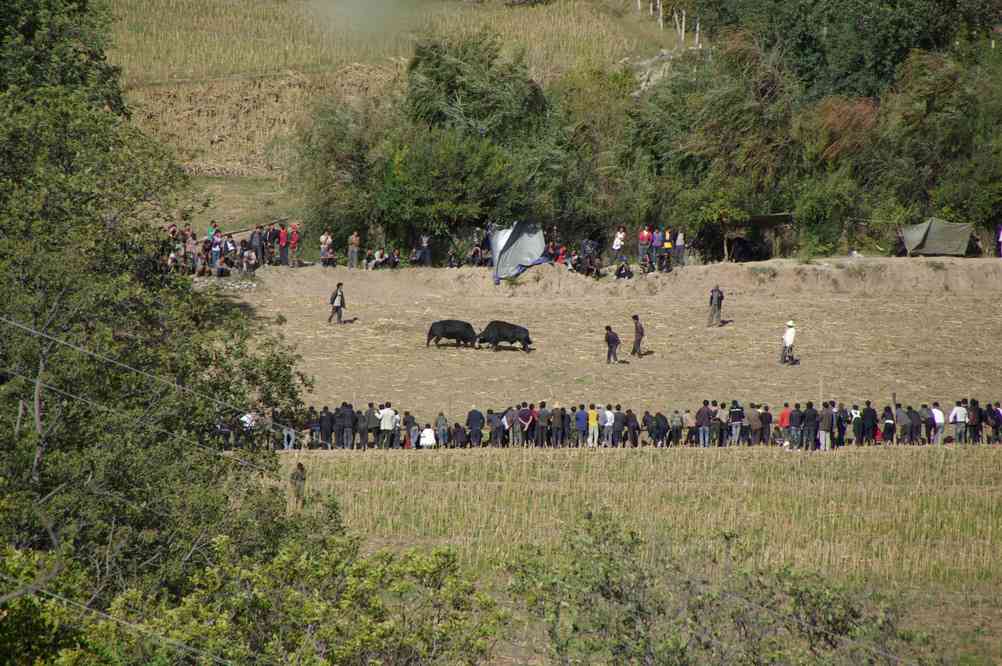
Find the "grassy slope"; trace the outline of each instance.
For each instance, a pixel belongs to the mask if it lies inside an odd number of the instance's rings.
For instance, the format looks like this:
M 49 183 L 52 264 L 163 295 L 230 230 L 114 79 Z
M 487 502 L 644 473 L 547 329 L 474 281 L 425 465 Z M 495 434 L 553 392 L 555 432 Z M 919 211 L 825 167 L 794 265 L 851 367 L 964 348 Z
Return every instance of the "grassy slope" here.
M 680 561 L 705 563 L 699 574 L 708 574 L 724 552 L 723 534 L 738 535 L 741 550 L 754 563 L 769 566 L 789 565 L 826 574 L 888 595 L 907 606 L 905 626 L 929 630 L 955 660 L 966 654 L 973 664 L 1002 658 L 997 629 L 1002 618 L 1002 554 L 994 537 L 1002 527 L 1002 457 L 996 449 L 851 449 L 836 455 L 803 455 L 771 450 L 593 450 L 537 451 L 314 453 L 286 457 L 285 465 L 304 459 L 314 491 L 338 494 L 348 524 L 377 546 L 452 545 L 480 572 L 492 571 L 525 544 L 554 545 L 560 529 L 588 506 L 606 506 L 648 539 L 652 548 L 670 548 Z

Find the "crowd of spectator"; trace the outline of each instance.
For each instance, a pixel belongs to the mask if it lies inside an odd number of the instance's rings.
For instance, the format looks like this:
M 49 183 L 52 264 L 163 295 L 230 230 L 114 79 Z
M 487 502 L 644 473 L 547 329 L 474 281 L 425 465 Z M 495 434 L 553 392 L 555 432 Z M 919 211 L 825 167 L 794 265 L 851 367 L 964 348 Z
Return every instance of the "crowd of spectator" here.
M 267 423 L 251 412 L 234 424 L 221 424 L 219 432 L 226 445 L 246 446 L 265 445 L 279 449 L 399 449 L 509 447 L 565 448 L 569 447 L 633 448 L 774 446 L 793 451 L 829 451 L 847 446 L 978 444 L 998 444 L 1002 435 L 1002 405 L 964 398 L 945 410 L 938 402 L 914 406 L 888 405 L 879 413 L 870 401 L 849 405 L 835 401 L 785 403 L 777 411 L 764 404 L 751 403 L 746 407 L 736 400 L 705 400 L 697 408 L 639 412 L 614 403 L 548 407 L 547 402 L 527 403 L 482 412 L 474 406 L 461 421 L 450 421 L 441 411 L 432 419 L 422 419 L 408 411 L 398 412 L 390 402 L 357 407 L 344 403 L 332 410 L 325 406 L 297 416 L 273 414 Z

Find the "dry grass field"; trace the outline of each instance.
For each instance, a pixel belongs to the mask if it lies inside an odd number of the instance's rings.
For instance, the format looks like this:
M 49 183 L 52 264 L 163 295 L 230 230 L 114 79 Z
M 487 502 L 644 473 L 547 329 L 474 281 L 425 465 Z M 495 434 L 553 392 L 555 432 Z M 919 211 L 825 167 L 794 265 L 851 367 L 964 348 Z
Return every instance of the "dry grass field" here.
M 472 32 L 485 27 L 501 35 L 512 53 L 524 51 L 534 77 L 549 81 L 570 69 L 613 65 L 628 57 L 646 57 L 675 44 L 672 30 L 661 31 L 648 17 L 637 15 L 631 2 L 608 0 L 559 0 L 543 7 L 507 8 L 500 2 L 468 3 L 446 0 L 255 0 L 249 3 L 236 0 L 111 0 L 116 20 L 111 60 L 122 67 L 129 101 L 137 124 L 177 150 L 179 158 L 193 174 L 216 176 L 283 177 L 289 140 L 297 124 L 319 99 L 382 96 L 401 82 L 402 66 L 418 34 L 425 32 Z
M 625 282 L 590 280 L 554 267 L 540 267 L 524 274 L 516 283 L 494 287 L 487 271 L 472 268 L 355 272 L 342 268 L 263 269 L 249 298 L 259 317 L 285 317 L 284 332 L 304 356 L 303 369 L 317 377 L 316 403 L 389 401 L 428 422 L 441 410 L 451 419 L 465 414 L 471 406 L 500 408 L 523 400 L 565 404 L 618 402 L 637 410 L 694 409 L 703 398 L 764 402 L 774 407 L 786 400 L 890 401 L 893 392 L 905 404 L 952 401 L 960 397 L 1002 400 L 1002 356 L 998 352 L 1002 323 L 996 298 L 1002 267 L 999 260 L 958 260 L 830 259 L 806 265 L 783 259 L 762 263 L 688 267 L 666 276 L 648 276 Z M 496 318 L 527 326 L 535 344 L 534 353 L 424 347 L 430 322 L 452 318 L 470 321 L 478 330 Z M 606 364 L 602 329 L 608 323 L 621 334 L 628 353 L 634 312 L 639 314 L 647 327 L 649 356 L 613 367 Z M 329 295 L 337 281 L 345 282 L 349 315 L 358 322 L 340 327 L 326 324 Z M 781 335 L 787 319 L 797 320 L 799 367 L 777 366 Z M 721 328 L 706 329 L 706 294 L 718 282 L 725 293 L 724 318 L 732 322 Z
M 367 273 L 317 267 L 263 270 L 246 298 L 262 321 L 286 320 L 280 328 L 305 357 L 301 367 L 316 377 L 315 405 L 387 400 L 429 422 L 440 409 L 455 420 L 473 405 L 500 408 L 517 400 L 554 403 L 615 402 L 641 410 L 694 408 L 702 397 L 764 401 L 827 399 L 888 402 L 893 391 L 905 403 L 948 401 L 960 396 L 1002 400 L 1002 362 L 997 353 L 1002 323 L 994 298 L 1002 273 L 999 260 L 832 259 L 803 265 L 792 261 L 690 267 L 667 276 L 640 278 L 627 283 L 595 282 L 548 267 L 531 270 L 513 285 L 494 286 L 481 270 L 412 269 Z M 687 561 L 718 562 L 727 537 L 737 537 L 741 552 L 756 564 L 813 570 L 890 594 L 907 606 L 909 624 L 930 631 L 955 655 L 969 654 L 970 664 L 1002 660 L 1002 449 L 950 447 L 940 449 L 896 447 L 807 455 L 771 450 L 535 450 L 337 453 L 294 453 L 286 461 L 304 460 L 313 490 L 339 496 L 348 525 L 378 547 L 453 545 L 476 570 L 487 573 L 526 544 L 553 544 L 561 528 L 588 506 L 607 506 L 650 540 L 651 548 L 668 549 Z M 529 326 L 537 348 L 533 353 L 424 347 L 428 323 L 447 316 L 470 320 L 478 327 L 497 317 Z M 602 327 L 609 322 L 628 338 L 634 311 L 648 324 L 650 356 L 611 368 L 603 360 Z M 780 332 L 789 317 L 798 320 L 800 367 L 782 368 L 776 364 Z M 328 326 L 326 300 L 336 281 L 345 282 L 351 325 Z M 707 330 L 705 298 L 715 282 L 725 290 L 725 327 Z

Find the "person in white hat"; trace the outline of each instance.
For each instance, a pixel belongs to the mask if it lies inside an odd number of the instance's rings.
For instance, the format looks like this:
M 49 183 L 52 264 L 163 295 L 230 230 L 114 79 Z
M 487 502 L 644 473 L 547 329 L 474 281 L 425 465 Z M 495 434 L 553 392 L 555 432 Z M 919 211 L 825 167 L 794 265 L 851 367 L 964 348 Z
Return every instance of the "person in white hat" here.
M 786 329 L 783 336 L 783 351 L 781 359 L 781 363 L 791 363 L 793 360 L 793 348 L 796 335 L 795 321 L 791 320 L 786 323 Z

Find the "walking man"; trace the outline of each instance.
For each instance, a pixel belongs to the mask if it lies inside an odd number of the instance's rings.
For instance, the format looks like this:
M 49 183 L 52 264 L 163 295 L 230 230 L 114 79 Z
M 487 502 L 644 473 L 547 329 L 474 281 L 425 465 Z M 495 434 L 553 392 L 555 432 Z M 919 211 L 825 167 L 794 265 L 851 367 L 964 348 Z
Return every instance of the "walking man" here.
M 631 352 L 631 356 L 642 357 L 641 344 L 645 334 L 644 328 L 637 314 L 632 315 L 635 329 L 633 348 Z
M 721 316 L 722 314 L 722 304 L 724 299 L 724 295 L 717 284 L 710 292 L 709 303 L 710 309 L 707 327 L 716 326 L 721 326 L 722 322 Z
M 786 323 L 786 329 L 783 336 L 783 349 L 781 357 L 781 364 L 792 364 L 794 359 L 793 354 L 793 350 L 796 333 L 795 322 L 791 320 Z
M 342 324 L 342 314 L 346 306 L 345 298 L 343 290 L 343 283 L 338 282 L 335 290 L 332 294 L 330 300 L 330 304 L 332 308 L 331 313 L 328 319 L 328 323 L 331 323 L 332 319 L 336 318 L 338 324 Z
M 605 328 L 605 340 L 607 347 L 607 364 L 618 363 L 618 349 L 620 345 L 620 338 L 612 329 L 608 324 Z

